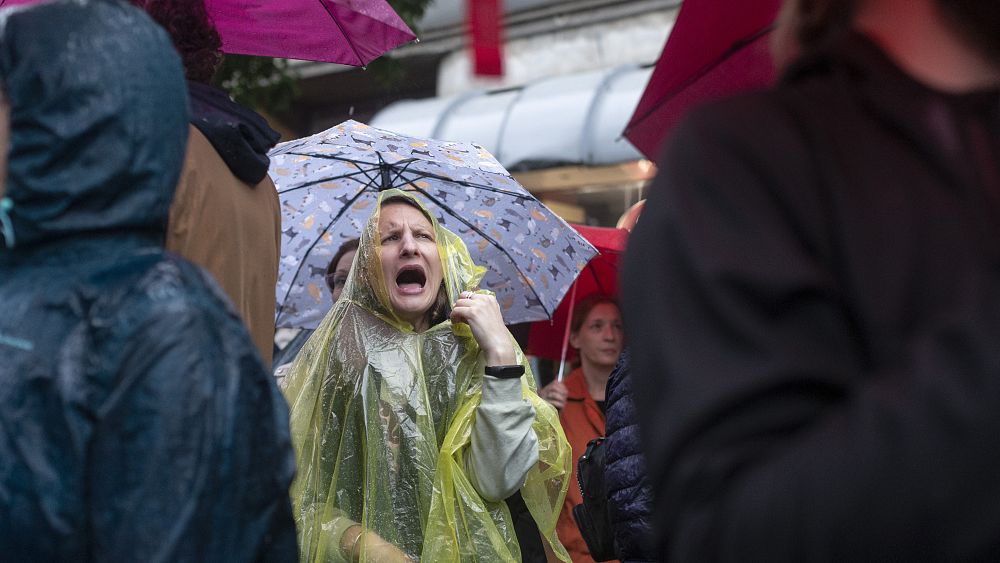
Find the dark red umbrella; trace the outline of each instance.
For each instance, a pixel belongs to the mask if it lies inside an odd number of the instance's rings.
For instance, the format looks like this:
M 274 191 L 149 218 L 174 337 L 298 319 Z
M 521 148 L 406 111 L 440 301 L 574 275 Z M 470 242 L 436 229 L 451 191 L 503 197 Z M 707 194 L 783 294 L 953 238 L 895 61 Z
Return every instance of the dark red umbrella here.
M 569 325 L 575 303 L 592 294 L 598 294 L 616 297 L 618 292 L 618 273 L 619 259 L 624 250 L 629 232 L 624 229 L 571 225 L 600 252 L 588 263 L 555 311 L 551 321 L 539 321 L 531 324 L 526 353 L 535 356 L 558 361 L 572 358 L 574 352 L 568 347 Z
M 646 89 L 623 135 L 651 160 L 657 160 L 663 140 L 682 115 L 694 105 L 735 93 L 764 87 L 773 81 L 775 73 L 768 47 L 768 35 L 782 0 L 685 0 Z

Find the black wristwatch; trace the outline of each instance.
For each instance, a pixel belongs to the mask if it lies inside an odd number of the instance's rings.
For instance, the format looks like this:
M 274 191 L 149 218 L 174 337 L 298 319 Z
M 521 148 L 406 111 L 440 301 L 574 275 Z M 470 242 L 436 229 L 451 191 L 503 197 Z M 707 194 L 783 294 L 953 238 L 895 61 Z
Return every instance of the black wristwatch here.
M 514 379 L 519 378 L 524 375 L 525 369 L 523 365 L 517 364 L 511 365 L 487 366 L 485 368 L 485 374 L 489 376 L 501 379 Z

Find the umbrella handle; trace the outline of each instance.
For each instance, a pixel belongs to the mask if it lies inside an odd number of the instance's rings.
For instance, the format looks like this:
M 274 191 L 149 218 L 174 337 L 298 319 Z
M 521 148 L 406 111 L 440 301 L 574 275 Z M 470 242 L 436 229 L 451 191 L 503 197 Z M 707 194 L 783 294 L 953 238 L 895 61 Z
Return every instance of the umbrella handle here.
M 578 283 L 574 283 L 571 291 L 570 300 L 568 311 L 568 316 L 564 333 L 561 354 L 560 368 L 557 377 L 557 381 L 563 381 L 565 374 L 566 362 L 572 318 L 574 312 L 577 288 Z

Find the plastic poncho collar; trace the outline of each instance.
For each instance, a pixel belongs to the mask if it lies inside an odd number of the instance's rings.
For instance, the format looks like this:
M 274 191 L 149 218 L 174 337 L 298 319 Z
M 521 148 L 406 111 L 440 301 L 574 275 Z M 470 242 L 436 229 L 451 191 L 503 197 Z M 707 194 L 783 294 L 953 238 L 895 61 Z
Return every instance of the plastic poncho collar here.
M 356 522 L 406 552 L 412 559 L 430 562 L 461 561 L 520 561 L 520 552 L 507 504 L 483 501 L 470 482 L 464 460 L 481 395 L 484 361 L 468 326 L 444 321 L 419 334 L 392 312 L 381 273 L 377 224 L 382 202 L 392 196 L 412 197 L 396 189 L 380 195 L 378 206 L 362 234 L 360 246 L 343 293 L 296 360 L 285 392 L 291 406 L 291 423 L 299 473 L 292 490 L 302 561 L 344 561 L 339 545 L 345 530 Z M 533 427 L 539 441 L 539 463 L 531 469 L 521 493 L 538 527 L 565 561 L 569 559 L 555 535 L 555 525 L 567 489 L 571 458 L 556 412 L 536 395 L 530 370 L 521 380 L 525 399 L 532 403 L 537 414 Z M 449 303 L 454 303 L 462 291 L 475 290 L 485 270 L 475 264 L 461 239 L 433 220 Z M 374 560 L 378 555 L 362 553 L 362 560 Z M 527 365 L 518 348 L 518 361 Z
M 29 247 L 41 242 L 99 232 L 132 232 L 162 242 L 170 204 L 183 161 L 187 132 L 187 98 L 181 64 L 166 33 L 139 10 L 126 8 L 116 0 L 55 1 L 0 11 L 0 77 L 10 109 L 11 131 L 4 207 L 8 225 L 0 250 Z M 115 44 L 123 44 L 137 56 L 120 57 L 123 48 Z

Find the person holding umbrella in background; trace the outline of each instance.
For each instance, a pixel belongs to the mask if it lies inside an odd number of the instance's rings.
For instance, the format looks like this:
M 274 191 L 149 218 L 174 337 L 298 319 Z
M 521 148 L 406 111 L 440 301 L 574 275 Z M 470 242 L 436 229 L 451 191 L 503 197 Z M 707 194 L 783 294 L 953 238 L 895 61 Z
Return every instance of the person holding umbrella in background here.
M 555 380 L 540 391 L 540 396 L 558 409 L 560 422 L 573 451 L 573 482 L 576 483 L 577 462 L 591 440 L 605 435 L 605 393 L 608 379 L 623 349 L 624 335 L 620 311 L 617 302 L 611 297 L 593 294 L 580 300 L 574 307 L 570 324 L 570 344 L 579 354 L 580 366 L 571 372 L 564 381 Z M 559 516 L 559 537 L 569 552 L 574 562 L 589 562 L 593 560 L 572 514 L 573 507 L 584 502 L 579 486 L 570 488 Z

